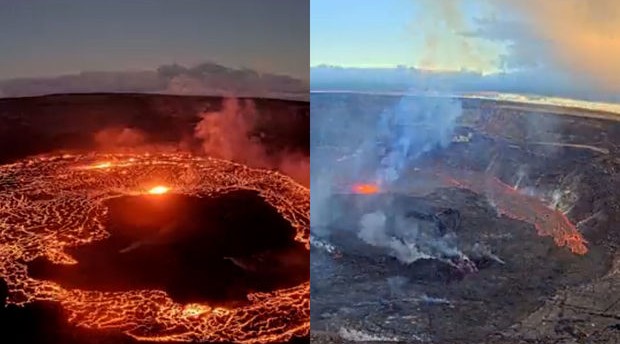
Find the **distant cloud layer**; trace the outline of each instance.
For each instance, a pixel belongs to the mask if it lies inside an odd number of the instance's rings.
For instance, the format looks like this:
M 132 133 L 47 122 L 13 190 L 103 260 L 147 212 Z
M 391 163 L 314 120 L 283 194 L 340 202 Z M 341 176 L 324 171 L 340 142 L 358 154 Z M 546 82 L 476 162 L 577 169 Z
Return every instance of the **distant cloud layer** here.
M 215 95 L 245 97 L 262 97 L 292 99 L 307 99 L 309 86 L 307 82 L 286 76 L 270 74 L 262 74 L 250 69 L 235 69 L 212 63 L 205 63 L 189 68 L 178 65 L 164 65 L 153 71 L 86 72 L 49 78 L 29 78 L 0 81 L 0 97 L 12 97 L 33 96 L 49 94 L 68 93 L 119 92 L 128 93 L 159 93 L 183 95 Z
M 483 91 L 521 93 L 602 101 L 620 102 L 620 0 L 587 1 L 583 0 L 506 0 L 500 1 L 476 0 L 416 0 L 419 10 L 411 14 L 411 34 L 424 42 L 421 49 L 411 52 L 412 57 L 418 56 L 417 68 L 340 68 L 336 66 L 317 66 L 311 69 L 311 87 L 316 90 L 335 89 L 389 91 L 422 91 L 426 90 L 464 92 L 478 92 Z M 456 64 L 462 69 L 451 68 Z
M 499 92 L 572 98 L 595 101 L 620 102 L 620 93 L 600 91 L 587 83 L 579 82 L 576 77 L 551 70 L 547 70 L 542 73 L 536 69 L 509 72 L 485 75 L 479 73 L 463 71 L 457 72 L 446 72 L 428 71 L 412 68 L 347 68 L 332 66 L 319 66 L 311 68 L 311 89 L 315 91 L 335 90 L 358 91 L 403 92 L 443 92 L 447 93 L 464 92 Z

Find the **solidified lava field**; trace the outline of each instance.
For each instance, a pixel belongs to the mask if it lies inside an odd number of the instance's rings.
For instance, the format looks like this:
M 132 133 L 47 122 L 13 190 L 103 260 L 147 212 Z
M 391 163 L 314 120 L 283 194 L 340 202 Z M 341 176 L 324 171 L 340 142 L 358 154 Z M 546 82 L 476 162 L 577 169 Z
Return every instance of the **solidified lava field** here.
M 616 228 L 620 215 L 618 198 L 620 161 L 620 124 L 615 115 L 554 107 L 533 107 L 483 100 L 461 100 L 462 113 L 456 121 L 451 143 L 429 150 L 410 163 L 399 180 L 387 188 L 374 185 L 368 176 L 343 164 L 347 157 L 354 156 L 365 135 L 364 127 L 373 127 L 380 113 L 398 103 L 402 97 L 346 94 L 314 94 L 311 99 L 313 132 L 312 143 L 313 175 L 316 158 L 346 172 L 332 175 L 331 194 L 325 197 L 328 210 L 316 226 L 312 220 L 311 277 L 311 338 L 318 343 L 367 342 L 446 343 L 616 343 L 620 341 L 620 233 Z M 317 128 L 338 121 L 350 121 L 352 128 L 349 137 L 343 132 L 336 135 Z M 387 235 L 379 237 L 367 230 L 378 223 L 386 228 Z
M 66 95 L 0 100 L 0 128 L 11 135 L 3 138 L 0 158 L 0 214 L 0 331 L 4 337 L 17 342 L 58 343 L 216 342 L 270 343 L 275 342 L 307 342 L 309 327 L 309 190 L 283 174 L 192 153 L 192 141 L 185 153 L 176 148 L 157 150 L 192 134 L 200 113 L 220 108 L 222 100 L 212 97 L 121 95 Z M 273 151 L 307 152 L 307 143 L 277 132 L 283 128 L 299 129 L 307 125 L 307 103 L 256 99 L 260 120 L 261 143 Z M 147 134 L 151 146 L 111 153 L 98 152 L 92 134 L 111 126 L 136 128 Z M 20 149 L 9 150 L 9 143 Z

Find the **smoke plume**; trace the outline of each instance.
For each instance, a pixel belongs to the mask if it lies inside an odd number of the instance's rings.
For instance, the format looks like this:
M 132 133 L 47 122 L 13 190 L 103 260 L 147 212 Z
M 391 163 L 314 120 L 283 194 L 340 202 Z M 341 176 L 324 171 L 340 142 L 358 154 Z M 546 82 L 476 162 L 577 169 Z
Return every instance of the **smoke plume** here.
M 388 255 L 395 257 L 404 264 L 410 264 L 421 259 L 437 259 L 453 265 L 452 259 L 458 259 L 466 256 L 457 248 L 454 233 L 448 233 L 441 235 L 437 235 L 434 226 L 428 226 L 404 216 L 404 209 L 398 209 L 398 206 L 393 205 L 385 212 L 381 210 L 363 215 L 360 221 L 360 229 L 357 236 L 366 243 L 386 250 Z M 394 221 L 387 221 L 387 216 L 392 216 Z
M 357 236 L 370 245 L 387 249 L 389 254 L 404 263 L 408 264 L 423 258 L 431 258 L 433 257 L 421 251 L 414 242 L 408 242 L 404 240 L 400 240 L 394 236 L 388 237 L 386 225 L 386 216 L 382 211 L 366 214 L 360 219 L 360 230 Z
M 455 71 L 462 70 L 474 71 L 484 73 L 497 71 L 499 60 L 498 47 L 493 43 L 479 39 L 465 36 L 461 34 L 470 28 L 467 19 L 464 15 L 464 2 L 460 0 L 444 0 L 440 1 L 426 0 L 417 0 L 414 4 L 418 6 L 412 13 L 412 35 L 422 43 L 423 48 L 418 59 L 415 64 L 419 68 L 431 70 L 451 70 Z
M 329 204 L 334 193 L 342 192 L 342 185 L 348 186 L 363 182 L 379 182 L 381 192 L 391 192 L 395 183 L 405 176 L 405 172 L 425 153 L 450 143 L 457 118 L 461 115 L 462 110 L 460 100 L 443 97 L 404 97 L 378 114 L 371 114 L 367 117 L 346 107 L 335 105 L 328 110 L 321 109 L 321 101 L 311 101 L 312 110 L 312 144 L 311 222 L 313 233 L 328 237 L 330 226 L 337 226 L 331 220 L 347 218 L 347 214 L 333 214 L 338 210 Z M 428 228 L 420 228 L 418 223 L 405 217 L 406 209 L 401 205 L 382 203 L 359 219 L 356 237 L 368 244 L 382 249 L 389 255 L 406 264 L 422 259 L 438 259 L 448 262 L 452 259 L 462 257 L 453 238 L 448 236 L 438 236 Z M 338 103 L 332 98 L 330 104 Z
M 384 154 L 381 159 L 377 177 L 378 181 L 383 184 L 388 184 L 396 181 L 410 162 L 415 160 L 422 154 L 438 146 L 444 147 L 451 141 L 456 119 L 461 115 L 461 105 L 458 99 L 427 97 L 429 98 L 414 98 L 406 97 L 401 100 L 395 108 L 386 110 L 381 116 L 377 125 L 377 140 L 383 143 Z
M 309 186 L 310 163 L 308 158 L 300 153 L 282 152 L 269 152 L 265 146 L 260 140 L 261 133 L 254 133 L 258 119 L 259 114 L 253 101 L 248 99 L 240 100 L 233 98 L 225 98 L 222 107 L 219 111 L 203 113 L 200 121 L 195 128 L 195 137 L 201 141 L 204 153 L 210 156 L 242 163 L 252 167 L 278 170 L 284 174 L 289 176 L 304 185 Z

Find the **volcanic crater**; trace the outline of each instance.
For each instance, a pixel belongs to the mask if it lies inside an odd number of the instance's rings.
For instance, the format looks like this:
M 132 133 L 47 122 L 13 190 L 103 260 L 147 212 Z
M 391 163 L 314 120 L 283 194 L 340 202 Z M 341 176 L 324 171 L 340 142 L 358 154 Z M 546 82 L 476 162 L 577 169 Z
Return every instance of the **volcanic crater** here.
M 308 254 L 309 191 L 286 176 L 204 156 L 201 139 L 195 136 L 196 126 L 206 115 L 225 110 L 227 100 L 219 97 L 192 97 L 149 94 L 64 94 L 0 100 L 0 199 L 0 331 L 8 341 L 45 343 L 140 342 L 307 342 L 309 305 Z M 292 154 L 299 158 L 308 157 L 308 102 L 247 98 L 239 101 L 255 103 L 256 119 L 244 134 L 272 155 Z M 138 133 L 140 140 L 118 141 L 113 135 Z
M 57 265 L 44 258 L 38 258 L 29 264 L 30 275 L 35 278 L 50 280 L 70 289 L 109 291 L 125 291 L 145 289 L 164 290 L 175 302 L 186 303 L 206 302 L 214 306 L 229 307 L 247 304 L 247 293 L 268 292 L 295 286 L 308 280 L 309 270 L 309 257 L 304 245 L 294 240 L 295 231 L 287 221 L 255 192 L 242 190 L 209 197 L 188 196 L 175 194 L 124 196 L 106 201 L 107 218 L 103 225 L 110 234 L 108 238 L 89 245 L 74 247 L 66 251 L 80 263 L 73 265 Z
M 620 237 L 614 227 L 620 215 L 616 192 L 620 184 L 617 174 L 620 162 L 616 157 L 620 125 L 615 115 L 555 107 L 537 107 L 483 100 L 461 99 L 463 110 L 456 122 L 452 142 L 430 150 L 409 163 L 405 174 L 388 189 L 360 193 L 356 183 L 366 183 L 364 172 L 348 179 L 337 175 L 320 223 L 312 226 L 313 240 L 311 259 L 311 319 L 313 339 L 320 343 L 365 341 L 378 342 L 384 341 L 432 343 L 519 343 L 526 339 L 546 342 L 588 340 L 613 343 L 620 338 L 618 327 L 620 279 L 617 268 Z M 357 122 L 372 127 L 381 112 L 401 101 L 399 97 L 374 95 L 315 94 L 312 99 L 313 127 L 331 121 L 336 112 L 345 118 L 354 112 Z M 336 171 L 343 156 L 354 156 L 356 148 L 326 135 L 314 139 L 319 147 L 313 149 L 313 157 L 333 162 Z

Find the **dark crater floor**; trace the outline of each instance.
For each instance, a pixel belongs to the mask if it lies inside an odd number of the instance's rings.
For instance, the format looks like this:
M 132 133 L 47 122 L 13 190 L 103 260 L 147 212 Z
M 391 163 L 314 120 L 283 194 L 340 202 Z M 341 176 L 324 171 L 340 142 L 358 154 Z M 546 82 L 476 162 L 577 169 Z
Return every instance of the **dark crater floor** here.
M 294 229 L 277 211 L 254 192 L 246 191 L 235 191 L 211 198 L 203 198 L 172 194 L 160 195 L 126 196 L 108 201 L 108 217 L 105 225 L 111 236 L 104 240 L 68 250 L 80 262 L 75 265 L 55 265 L 42 258 L 36 260 L 29 265 L 30 274 L 35 278 L 52 280 L 67 288 L 76 288 L 89 290 L 118 291 L 137 289 L 164 289 L 176 302 L 208 302 L 212 304 L 223 305 L 246 302 L 246 293 L 260 291 L 265 292 L 296 285 L 309 279 L 309 255 L 303 245 L 294 241 Z
M 328 240 L 342 250 L 342 257 L 334 258 L 318 250 L 312 252 L 312 304 L 311 313 L 313 329 L 327 331 L 342 328 L 352 328 L 386 338 L 450 341 L 470 340 L 474 342 L 482 340 L 491 332 L 506 328 L 540 307 L 544 299 L 552 296 L 556 290 L 580 284 L 602 275 L 609 269 L 608 255 L 595 247 L 584 257 L 576 256 L 565 249 L 555 246 L 551 238 L 538 236 L 532 224 L 498 216 L 485 198 L 466 190 L 454 189 L 441 189 L 424 197 L 401 196 L 411 209 L 457 208 L 463 218 L 457 229 L 457 247 L 474 260 L 479 271 L 466 274 L 437 259 L 421 259 L 410 264 L 404 264 L 385 252 L 360 240 L 355 232 L 341 227 L 332 229 Z M 503 263 L 479 256 L 474 248 L 475 243 L 487 246 Z M 365 195 L 341 195 L 337 201 L 351 204 L 350 198 L 369 197 Z

